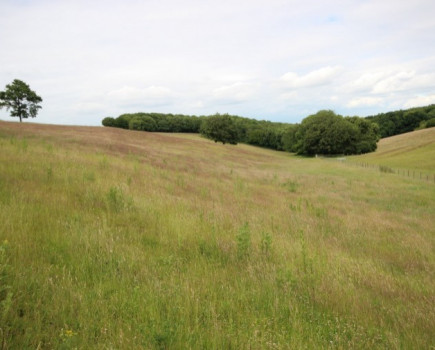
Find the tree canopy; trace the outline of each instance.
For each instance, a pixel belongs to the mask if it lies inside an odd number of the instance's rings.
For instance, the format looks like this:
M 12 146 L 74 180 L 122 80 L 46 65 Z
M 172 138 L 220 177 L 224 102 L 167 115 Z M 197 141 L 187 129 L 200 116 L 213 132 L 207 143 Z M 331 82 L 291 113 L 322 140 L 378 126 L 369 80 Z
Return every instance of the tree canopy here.
M 148 116 L 145 116 L 141 117 L 135 117 L 129 120 L 129 129 L 133 130 L 150 131 L 156 131 L 157 127 L 157 125 L 155 121 L 152 117 Z
M 18 117 L 21 123 L 23 118 L 36 117 L 39 109 L 43 108 L 38 104 L 42 102 L 42 98 L 36 94 L 33 90 L 30 89 L 29 85 L 22 81 L 17 79 L 16 79 L 10 84 L 6 85 L 5 91 L 0 91 L 0 108 L 6 108 L 6 110 L 11 110 L 11 117 Z
M 108 127 L 114 127 L 116 126 L 116 122 L 115 118 L 111 117 L 107 117 L 102 120 L 102 125 Z
M 431 118 L 433 119 L 430 119 L 426 122 L 425 127 L 428 128 L 435 127 L 435 118 Z
M 222 115 L 216 114 L 205 119 L 202 124 L 200 129 L 200 133 L 204 136 L 217 142 L 228 143 L 233 144 L 237 144 L 239 140 L 239 133 L 236 124 L 232 118 L 227 114 Z
M 311 156 L 317 154 L 329 155 L 346 154 L 358 154 L 370 152 L 376 150 L 376 144 L 379 138 L 377 125 L 358 117 L 343 117 L 329 110 L 323 110 L 305 118 L 300 125 L 287 129 L 283 136 L 283 143 L 285 149 L 299 154 Z
M 423 123 L 435 117 L 435 104 L 434 104 L 423 107 L 418 107 L 405 110 L 400 110 L 383 113 L 378 114 L 374 116 L 370 116 L 365 118 L 379 125 L 379 130 L 382 138 L 413 131 L 418 128 Z

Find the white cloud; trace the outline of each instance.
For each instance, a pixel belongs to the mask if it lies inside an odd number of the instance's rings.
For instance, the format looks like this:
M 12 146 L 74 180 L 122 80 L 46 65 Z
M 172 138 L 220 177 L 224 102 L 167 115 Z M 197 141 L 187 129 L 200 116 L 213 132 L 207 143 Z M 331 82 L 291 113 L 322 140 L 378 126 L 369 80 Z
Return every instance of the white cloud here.
M 108 92 L 107 95 L 110 99 L 114 99 L 121 102 L 162 102 L 162 100 L 169 102 L 174 96 L 173 92 L 169 88 L 158 86 L 152 86 L 142 89 L 129 86 L 124 86 L 122 88 Z
M 375 94 L 385 94 L 393 92 L 398 91 L 404 90 L 408 88 L 410 82 L 414 79 L 416 74 L 415 71 L 400 71 L 390 75 L 379 81 L 373 86 L 372 91 Z
M 381 69 L 369 70 L 360 74 L 358 78 L 350 81 L 346 86 L 347 89 L 354 93 L 364 92 L 374 94 L 387 94 L 402 91 L 416 89 L 433 89 L 435 86 L 435 75 L 424 70 L 420 71 L 421 68 L 418 62 L 404 65 L 401 67 L 392 68 L 384 67 Z M 413 66 L 414 68 L 410 70 L 409 66 Z
M 280 79 L 285 85 L 286 87 L 295 88 L 313 87 L 331 84 L 339 72 L 341 67 L 336 66 L 332 67 L 328 66 L 310 72 L 304 75 L 300 75 L 294 72 L 289 72 L 283 75 Z
M 292 91 L 280 94 L 280 99 L 285 100 L 295 100 L 299 98 L 300 94 L 296 90 L 292 90 Z
M 212 95 L 214 99 L 220 102 L 225 104 L 236 103 L 247 101 L 253 97 L 259 87 L 258 84 L 246 83 L 242 82 L 238 82 L 233 84 L 219 87 L 213 90 Z
M 347 103 L 347 107 L 353 108 L 356 107 L 363 107 L 380 105 L 382 101 L 382 99 L 377 97 L 359 97 L 353 99 Z
M 435 94 L 431 94 L 433 95 L 421 96 L 419 96 L 409 99 L 404 103 L 403 107 L 406 108 L 418 107 L 427 105 L 431 104 L 435 104 Z
M 5 48 L 0 56 L 0 90 L 15 78 L 25 80 L 45 101 L 36 121 L 99 125 L 102 115 L 114 115 L 132 111 L 157 111 L 187 114 L 225 112 L 264 119 L 296 122 L 319 109 L 331 108 L 340 113 L 352 114 L 384 112 L 386 108 L 413 104 L 416 100 L 428 102 L 435 93 L 435 47 L 433 43 L 435 2 L 431 0 L 399 1 L 354 0 L 321 2 L 312 0 L 302 2 L 281 0 L 225 0 L 218 2 L 209 0 L 163 1 L 65 1 L 28 0 L 24 1 L 0 1 L 0 47 Z
M 350 82 L 349 86 L 347 88 L 354 92 L 365 91 L 371 91 L 376 84 L 386 78 L 387 74 L 385 71 L 377 71 L 373 72 L 372 71 L 364 73 L 356 79 Z
M 76 104 L 74 109 L 78 112 L 99 112 L 105 109 L 104 105 L 100 103 L 90 102 L 81 102 L 81 103 Z

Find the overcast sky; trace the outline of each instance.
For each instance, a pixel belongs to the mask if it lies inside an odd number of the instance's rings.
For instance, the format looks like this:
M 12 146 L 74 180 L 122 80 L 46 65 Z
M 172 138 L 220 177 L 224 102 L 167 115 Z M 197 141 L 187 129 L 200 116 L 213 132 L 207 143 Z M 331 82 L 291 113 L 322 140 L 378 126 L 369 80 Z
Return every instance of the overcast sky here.
M 387 111 L 435 103 L 435 0 L 302 0 L 185 0 L 123 0 L 118 1 L 104 0 L 0 0 L 0 90 L 15 79 L 23 80 L 43 98 L 42 109 L 34 122 L 61 124 L 101 125 L 101 118 L 131 112 L 156 112 L 206 115 L 218 112 L 234 114 L 252 118 L 295 123 L 321 109 L 331 109 L 340 114 L 365 116 Z M 13 120 L 5 110 L 0 110 L 0 120 Z

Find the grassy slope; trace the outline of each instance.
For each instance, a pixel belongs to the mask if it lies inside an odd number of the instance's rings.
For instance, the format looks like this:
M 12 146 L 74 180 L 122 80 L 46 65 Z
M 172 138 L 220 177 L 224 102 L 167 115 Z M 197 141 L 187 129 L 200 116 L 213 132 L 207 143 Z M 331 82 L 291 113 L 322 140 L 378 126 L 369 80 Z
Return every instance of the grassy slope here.
M 376 152 L 352 158 L 357 161 L 368 162 L 372 164 L 383 165 L 398 169 L 406 169 L 424 172 L 428 174 L 433 174 L 435 169 L 435 128 L 429 128 L 387 138 L 381 139 L 378 145 L 378 149 Z
M 0 342 L 4 348 L 278 348 L 429 348 L 435 345 L 434 283 L 435 185 L 428 183 L 318 159 L 303 159 L 287 154 L 241 145 L 233 146 L 217 144 L 191 135 L 170 135 L 86 127 L 68 127 L 0 122 Z

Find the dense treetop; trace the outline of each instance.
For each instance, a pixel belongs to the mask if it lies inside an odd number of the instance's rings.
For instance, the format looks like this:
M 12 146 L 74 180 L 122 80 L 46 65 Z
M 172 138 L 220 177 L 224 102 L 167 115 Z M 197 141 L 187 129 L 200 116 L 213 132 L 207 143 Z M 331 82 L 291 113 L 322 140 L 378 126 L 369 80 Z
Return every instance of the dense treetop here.
M 362 118 L 356 117 L 343 117 L 329 110 L 323 110 L 304 119 L 301 124 L 289 129 L 284 136 L 285 142 L 285 149 L 299 154 L 308 155 L 323 154 L 327 155 L 346 154 L 358 154 L 370 152 L 376 150 L 376 144 L 379 138 L 378 131 L 378 126 Z
M 380 129 L 380 133 L 382 138 L 396 135 L 412 131 L 419 128 L 427 127 L 427 122 L 431 119 L 435 118 L 435 103 L 430 106 L 413 108 L 406 110 L 400 110 L 377 114 L 378 115 L 366 117 L 367 119 L 378 124 Z
M 200 133 L 204 136 L 216 142 L 222 142 L 223 144 L 227 143 L 236 145 L 240 139 L 240 135 L 237 124 L 233 118 L 227 114 L 223 115 L 217 114 L 204 119 L 202 123 L 200 129 Z

